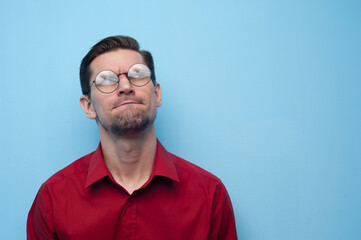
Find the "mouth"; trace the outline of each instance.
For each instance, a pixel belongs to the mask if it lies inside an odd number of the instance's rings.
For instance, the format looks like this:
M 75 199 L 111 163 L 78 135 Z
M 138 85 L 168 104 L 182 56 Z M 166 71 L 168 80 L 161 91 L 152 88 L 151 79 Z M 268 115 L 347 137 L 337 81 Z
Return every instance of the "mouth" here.
M 133 101 L 125 101 L 123 102 L 118 106 L 120 106 L 130 104 L 139 104 L 139 102 Z
M 123 101 L 122 101 L 114 105 L 114 108 L 117 108 L 128 105 L 135 105 L 142 104 L 142 102 L 141 101 L 133 100 L 125 100 Z

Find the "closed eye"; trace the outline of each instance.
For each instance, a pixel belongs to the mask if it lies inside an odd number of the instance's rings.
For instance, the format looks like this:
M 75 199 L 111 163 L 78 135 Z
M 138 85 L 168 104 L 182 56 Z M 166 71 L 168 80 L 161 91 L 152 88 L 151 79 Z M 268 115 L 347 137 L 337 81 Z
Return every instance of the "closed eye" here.
M 98 82 L 97 84 L 105 85 L 109 85 L 116 84 L 118 81 L 118 79 L 113 77 L 105 77 L 107 78 L 103 78 L 99 81 Z

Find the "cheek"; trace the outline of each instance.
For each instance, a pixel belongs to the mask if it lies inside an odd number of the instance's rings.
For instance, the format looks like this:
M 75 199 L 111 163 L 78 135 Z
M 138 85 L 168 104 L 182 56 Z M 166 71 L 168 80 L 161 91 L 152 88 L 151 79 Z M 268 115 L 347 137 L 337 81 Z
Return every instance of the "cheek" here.
M 99 118 L 99 115 L 103 116 L 105 111 L 107 111 L 109 105 L 107 105 L 107 103 L 103 101 L 102 102 L 98 101 L 94 101 L 93 104 L 93 108 Z
M 153 106 L 156 107 L 158 106 L 157 99 L 155 93 L 152 93 L 151 98 L 150 96 L 150 101 L 151 101 Z

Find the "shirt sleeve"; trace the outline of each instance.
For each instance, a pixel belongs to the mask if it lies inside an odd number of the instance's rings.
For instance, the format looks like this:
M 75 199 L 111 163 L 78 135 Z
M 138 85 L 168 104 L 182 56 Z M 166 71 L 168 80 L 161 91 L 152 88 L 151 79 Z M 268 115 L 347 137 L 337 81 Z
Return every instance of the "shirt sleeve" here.
M 216 188 L 214 197 L 213 199 L 212 214 L 210 230 L 208 237 L 208 240 L 237 240 L 237 237 L 235 221 L 233 209 L 230 198 L 228 194 L 226 189 L 221 182 Z
M 51 197 L 48 190 L 44 184 L 40 189 L 33 203 L 28 215 L 27 224 L 27 240 L 52 239 L 58 239 L 55 234 L 54 227 L 52 209 Z

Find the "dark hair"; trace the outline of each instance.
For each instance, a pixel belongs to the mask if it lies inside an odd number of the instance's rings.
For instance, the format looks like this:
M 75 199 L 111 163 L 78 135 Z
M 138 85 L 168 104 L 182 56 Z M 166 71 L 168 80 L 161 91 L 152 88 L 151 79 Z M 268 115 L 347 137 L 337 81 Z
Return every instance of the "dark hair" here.
M 89 66 L 94 59 L 100 55 L 117 49 L 128 49 L 136 51 L 141 54 L 145 63 L 149 68 L 151 72 L 151 79 L 155 84 L 156 79 L 154 69 L 154 65 L 153 58 L 150 52 L 143 50 L 139 50 L 139 43 L 134 39 L 128 36 L 112 36 L 106 38 L 95 44 L 85 56 L 82 60 L 80 67 L 80 81 L 83 95 L 88 95 L 90 91 L 90 81 L 91 71 Z

